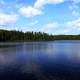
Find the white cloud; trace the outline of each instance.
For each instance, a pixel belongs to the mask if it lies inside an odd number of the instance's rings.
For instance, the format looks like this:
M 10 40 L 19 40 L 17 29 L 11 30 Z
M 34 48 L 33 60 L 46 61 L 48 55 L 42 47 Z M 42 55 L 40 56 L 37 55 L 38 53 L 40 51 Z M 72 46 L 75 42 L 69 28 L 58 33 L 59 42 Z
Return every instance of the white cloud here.
M 26 25 L 27 26 L 33 26 L 37 24 L 38 22 L 38 20 L 35 20 L 31 22 Z
M 18 18 L 18 15 L 9 14 L 1 13 L 0 14 L 0 25 L 3 25 L 12 24 L 16 22 Z
M 2 0 L 0 0 L 0 4 L 3 5 L 5 5 L 5 2 Z
M 69 6 L 69 8 L 71 11 L 72 16 L 74 16 L 79 17 L 80 15 L 79 6 L 77 4 L 73 4 Z
M 42 7 L 47 4 L 59 4 L 65 1 L 63 0 L 36 0 L 36 1 L 33 6 L 22 6 L 19 10 L 19 12 L 23 15 L 27 17 L 32 17 L 36 16 L 41 15 L 43 14 Z
M 31 21 L 30 25 L 36 25 L 38 22 L 38 20 L 36 20 L 32 22 Z
M 47 0 L 47 3 L 54 4 L 59 4 L 65 1 L 63 0 Z
M 37 0 L 34 5 L 34 7 L 38 8 L 42 8 L 44 5 L 49 4 L 59 4 L 65 1 L 63 0 Z
M 79 12 L 75 10 L 73 10 L 72 13 L 73 16 L 80 16 L 80 12 Z
M 78 19 L 66 22 L 63 23 L 65 24 L 62 24 L 63 27 L 59 27 L 62 25 L 59 23 L 58 22 L 58 27 L 55 31 L 55 28 L 51 29 L 53 30 L 53 33 L 58 34 L 78 34 L 78 33 L 80 30 L 80 18 L 78 18 Z
M 72 5 L 70 5 L 69 8 L 70 10 L 79 9 L 78 5 L 74 4 Z
M 37 16 L 42 14 L 44 13 L 40 10 L 36 8 L 29 6 L 28 7 L 24 6 L 25 7 L 21 7 L 19 10 L 19 12 L 23 15 L 27 17 L 32 17 Z
M 62 32 L 65 34 L 73 34 L 71 35 L 76 34 L 78 34 L 80 30 L 80 18 L 78 18 L 78 19 L 70 21 L 64 23 L 64 27 L 65 26 Z
M 76 29 L 80 29 L 80 18 L 76 19 L 78 20 L 68 21 L 65 25 L 68 27 L 66 28 Z
M 52 23 L 45 24 L 42 28 L 41 30 L 40 28 L 40 31 L 49 33 L 53 33 L 54 29 L 57 28 L 58 28 L 59 24 L 56 22 L 50 22 Z
M 34 7 L 38 8 L 42 8 L 46 3 L 46 0 L 37 0 L 34 5 Z
M 74 4 L 75 3 L 80 3 L 80 0 L 72 0 Z

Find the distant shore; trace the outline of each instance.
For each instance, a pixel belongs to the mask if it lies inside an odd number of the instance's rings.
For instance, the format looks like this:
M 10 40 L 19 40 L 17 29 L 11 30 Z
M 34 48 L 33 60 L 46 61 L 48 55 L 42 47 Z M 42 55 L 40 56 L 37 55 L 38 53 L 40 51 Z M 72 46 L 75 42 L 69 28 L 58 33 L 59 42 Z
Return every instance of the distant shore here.
M 25 33 L 21 31 L 17 31 L 13 30 L 9 31 L 10 30 L 0 30 L 0 42 L 28 42 L 41 41 L 49 41 L 62 40 L 80 40 L 80 35 L 54 35 L 42 32 L 32 32 L 34 31 L 30 32 L 25 32 Z

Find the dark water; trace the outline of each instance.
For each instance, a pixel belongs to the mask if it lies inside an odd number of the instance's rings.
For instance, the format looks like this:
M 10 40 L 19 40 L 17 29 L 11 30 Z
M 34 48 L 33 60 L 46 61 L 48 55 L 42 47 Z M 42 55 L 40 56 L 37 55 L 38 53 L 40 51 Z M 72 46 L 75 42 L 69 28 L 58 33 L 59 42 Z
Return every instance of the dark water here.
M 80 41 L 54 41 L 52 42 L 32 42 L 16 43 L 0 43 L 1 46 L 2 44 L 2 47 L 0 47 L 0 80 L 80 80 Z

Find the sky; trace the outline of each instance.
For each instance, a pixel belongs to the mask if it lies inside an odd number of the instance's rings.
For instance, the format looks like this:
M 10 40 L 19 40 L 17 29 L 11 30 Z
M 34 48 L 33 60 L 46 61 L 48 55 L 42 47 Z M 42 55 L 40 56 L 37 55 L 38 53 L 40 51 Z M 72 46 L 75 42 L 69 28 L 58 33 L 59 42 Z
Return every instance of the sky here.
M 54 34 L 54 35 L 58 34 L 62 35 L 63 34 L 69 34 L 73 35 L 80 34 L 80 0 L 0 0 L 0 29 L 15 30 L 23 31 L 24 32 L 29 31 L 40 32 L 38 31 L 45 32 L 50 34 Z

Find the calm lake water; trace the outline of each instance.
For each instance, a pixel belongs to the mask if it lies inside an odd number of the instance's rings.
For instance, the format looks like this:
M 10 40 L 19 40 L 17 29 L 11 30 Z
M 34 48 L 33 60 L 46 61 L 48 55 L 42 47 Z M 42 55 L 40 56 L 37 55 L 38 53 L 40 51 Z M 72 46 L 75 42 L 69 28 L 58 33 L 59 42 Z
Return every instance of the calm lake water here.
M 23 42 L 19 43 L 0 43 L 0 45 L 4 46 L 5 47 L 0 47 L 0 80 L 80 80 L 80 41 L 54 41 L 52 42 L 27 42 L 21 43 Z

